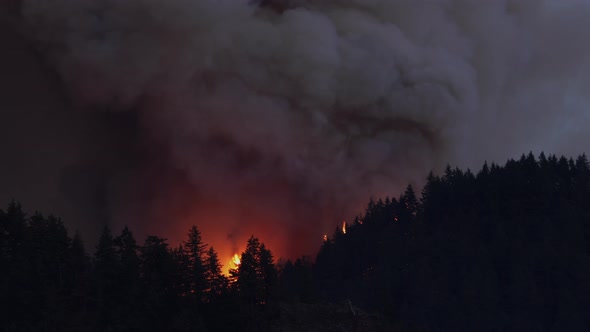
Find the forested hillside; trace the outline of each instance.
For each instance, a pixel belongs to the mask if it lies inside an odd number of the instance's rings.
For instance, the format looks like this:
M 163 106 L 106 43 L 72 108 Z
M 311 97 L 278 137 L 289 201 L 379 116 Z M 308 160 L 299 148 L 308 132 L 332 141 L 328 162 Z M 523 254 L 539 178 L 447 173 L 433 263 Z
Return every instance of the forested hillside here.
M 586 156 L 580 156 L 576 160 L 540 155 L 538 160 L 530 154 L 517 160 L 510 160 L 503 166 L 485 164 L 477 174 L 448 167 L 442 177 L 430 174 L 419 199 L 410 186 L 400 197 L 369 202 L 365 214 L 346 227 L 346 234 L 337 228 L 332 238 L 325 242 L 313 267 L 317 288 L 305 291 L 332 300 L 349 298 L 365 308 L 384 312 L 391 318 L 405 322 L 416 330 L 477 331 L 589 331 L 590 317 L 586 312 L 590 305 L 590 170 Z
M 60 219 L 34 214 L 28 217 L 18 203 L 11 203 L 0 215 L 0 298 L 2 309 L 0 330 L 97 331 L 295 331 L 299 328 L 341 331 L 389 330 L 418 331 L 587 331 L 590 327 L 590 226 L 590 168 L 586 156 L 570 159 L 529 155 L 502 165 L 491 164 L 474 173 L 448 167 L 442 176 L 430 174 L 419 196 L 410 185 L 399 197 L 370 200 L 364 214 L 349 223 L 337 226 L 332 236 L 327 236 L 317 256 L 276 262 L 270 250 L 254 236 L 249 240 L 239 262 L 228 276 L 223 275 L 215 249 L 207 246 L 197 226 L 191 227 L 183 244 L 171 247 L 165 239 L 152 235 L 139 245 L 128 228 L 115 236 L 105 228 L 96 247 L 89 254 L 78 234 L 70 235 Z

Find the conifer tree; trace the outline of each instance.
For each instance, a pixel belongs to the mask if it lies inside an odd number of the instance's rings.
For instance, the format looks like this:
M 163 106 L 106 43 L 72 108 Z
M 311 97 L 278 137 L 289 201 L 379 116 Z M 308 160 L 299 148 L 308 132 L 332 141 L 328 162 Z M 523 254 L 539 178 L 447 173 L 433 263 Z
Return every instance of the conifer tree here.
M 72 308 L 76 311 L 86 312 L 90 295 L 91 295 L 90 289 L 91 287 L 90 272 L 91 264 L 90 259 L 86 251 L 79 232 L 76 232 L 71 242 L 68 257 L 67 270 L 69 294 L 71 296 Z
M 258 273 L 262 289 L 261 290 L 261 301 L 265 303 L 269 303 L 274 297 L 276 295 L 278 279 L 278 275 L 273 259 L 272 253 L 266 248 L 264 244 L 261 244 L 259 250 L 258 257 L 259 265 L 259 269 Z
M 219 261 L 218 256 L 213 247 L 210 247 L 206 254 L 205 267 L 205 278 L 207 282 L 207 299 L 210 303 L 217 297 L 221 296 L 225 291 L 227 287 L 228 282 L 226 277 L 222 274 L 221 269 L 222 267 Z
M 204 263 L 207 245 L 203 243 L 200 231 L 194 224 L 189 231 L 188 238 L 183 244 L 188 260 L 188 280 L 190 287 L 190 291 L 194 299 L 198 302 L 202 301 L 204 292 L 207 287 L 205 276 L 205 263 Z
M 173 260 L 174 260 L 178 270 L 178 285 L 176 286 L 178 289 L 178 293 L 182 296 L 186 296 L 191 294 L 191 285 L 189 277 L 190 267 L 190 263 L 188 254 L 182 243 L 178 247 L 174 248 L 171 252 Z
M 138 252 L 139 248 L 133 235 L 126 225 L 120 235 L 113 240 L 119 263 L 118 276 L 118 281 L 116 289 L 120 299 L 118 304 L 120 313 L 123 319 L 129 319 L 129 317 L 136 307 L 140 290 L 140 260 Z
M 112 234 L 109 228 L 105 226 L 100 236 L 94 257 L 94 266 L 97 289 L 97 296 L 99 311 L 99 325 L 104 328 L 108 328 L 116 321 L 115 317 L 116 311 L 114 307 L 117 302 L 117 291 L 119 279 L 118 278 L 118 262 Z
M 251 236 L 247 243 L 246 249 L 241 256 L 241 263 L 237 270 L 237 274 L 236 287 L 241 297 L 247 302 L 251 304 L 256 303 L 260 293 L 260 286 L 258 274 L 259 268 L 259 263 L 258 258 L 260 247 L 260 243 L 258 239 L 253 236 Z

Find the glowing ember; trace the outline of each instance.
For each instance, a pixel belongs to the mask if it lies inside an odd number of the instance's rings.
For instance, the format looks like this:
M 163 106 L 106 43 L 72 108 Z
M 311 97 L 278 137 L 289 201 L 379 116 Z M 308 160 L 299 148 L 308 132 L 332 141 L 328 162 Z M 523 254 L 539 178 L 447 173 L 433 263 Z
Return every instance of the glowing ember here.
M 343 221 L 342 228 L 342 233 L 345 234 L 346 234 L 346 221 Z

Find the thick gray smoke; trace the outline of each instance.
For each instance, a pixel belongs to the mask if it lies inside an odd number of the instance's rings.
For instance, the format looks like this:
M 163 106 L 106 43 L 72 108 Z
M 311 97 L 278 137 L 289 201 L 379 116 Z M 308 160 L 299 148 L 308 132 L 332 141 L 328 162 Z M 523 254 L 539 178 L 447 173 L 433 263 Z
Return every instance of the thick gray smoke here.
M 95 209 L 103 221 L 158 233 L 177 241 L 192 222 L 205 230 L 205 238 L 228 256 L 253 232 L 285 256 L 315 249 L 324 233 L 330 232 L 340 219 L 355 216 L 370 196 L 397 194 L 408 183 L 420 184 L 427 172 L 449 163 L 477 169 L 485 159 L 501 162 L 527 151 L 574 154 L 588 149 L 590 77 L 590 6 L 582 1 L 502 0 L 313 0 L 269 1 L 289 8 L 281 12 L 243 0 L 22 0 L 20 27 L 51 73 L 67 111 L 36 112 L 37 119 L 52 117 L 53 131 L 66 133 L 44 161 L 58 175 L 58 187 L 73 209 Z M 26 142 L 35 142 L 35 132 L 27 134 Z M 223 249 L 229 243 L 238 243 L 236 248 Z

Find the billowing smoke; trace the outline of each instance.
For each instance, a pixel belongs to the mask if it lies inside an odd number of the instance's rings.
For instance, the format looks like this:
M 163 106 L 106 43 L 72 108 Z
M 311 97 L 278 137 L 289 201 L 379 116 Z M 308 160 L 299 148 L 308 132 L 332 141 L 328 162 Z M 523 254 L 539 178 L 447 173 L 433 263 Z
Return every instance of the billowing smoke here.
M 527 151 L 574 154 L 587 150 L 590 84 L 590 6 L 582 1 L 502 0 L 319 0 L 263 1 L 259 4 L 244 0 L 22 0 L 19 27 L 41 59 L 64 106 L 38 110 L 35 120 L 50 118 L 51 129 L 63 136 L 42 162 L 58 168 L 57 187 L 67 209 L 94 211 L 84 222 L 127 224 L 143 233 L 157 233 L 178 242 L 192 223 L 200 225 L 206 239 L 228 258 L 252 233 L 260 236 L 280 257 L 312 252 L 342 219 L 357 215 L 370 196 L 395 195 L 408 183 L 420 184 L 427 172 L 450 164 L 478 168 L 485 159 L 499 162 Z M 26 135 L 26 142 L 38 142 L 34 131 Z

